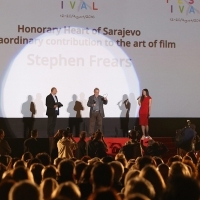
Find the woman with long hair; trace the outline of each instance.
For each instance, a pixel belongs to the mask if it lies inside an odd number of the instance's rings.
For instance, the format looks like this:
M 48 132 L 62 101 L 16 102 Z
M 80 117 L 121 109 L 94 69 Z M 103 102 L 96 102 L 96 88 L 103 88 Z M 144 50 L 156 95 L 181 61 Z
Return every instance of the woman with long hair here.
M 142 94 L 138 99 L 138 103 L 140 107 L 139 112 L 139 123 L 140 123 L 143 135 L 143 136 L 148 135 L 149 131 L 149 127 L 148 123 L 151 110 L 152 98 L 150 97 L 148 89 L 144 89 L 142 90 Z

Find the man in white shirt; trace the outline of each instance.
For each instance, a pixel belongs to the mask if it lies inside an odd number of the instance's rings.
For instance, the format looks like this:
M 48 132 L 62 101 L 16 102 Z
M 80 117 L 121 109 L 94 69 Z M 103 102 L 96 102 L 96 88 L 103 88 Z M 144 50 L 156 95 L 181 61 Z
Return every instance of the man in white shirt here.
M 58 152 L 58 157 L 61 158 L 70 158 L 74 157 L 73 151 L 77 148 L 77 145 L 70 132 L 70 128 L 66 128 L 68 129 L 64 130 L 62 134 L 64 136 L 57 142 Z

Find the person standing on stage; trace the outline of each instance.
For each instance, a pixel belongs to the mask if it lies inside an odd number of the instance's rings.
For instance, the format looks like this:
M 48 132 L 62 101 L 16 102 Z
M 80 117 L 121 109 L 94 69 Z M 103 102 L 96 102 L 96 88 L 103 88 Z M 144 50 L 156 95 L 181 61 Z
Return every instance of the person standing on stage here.
M 153 99 L 149 96 L 149 92 L 148 89 L 144 89 L 142 90 L 142 94 L 138 99 L 138 103 L 140 107 L 139 112 L 139 124 L 141 125 L 141 129 L 142 129 L 143 136 L 148 135 L 149 130 L 149 126 L 148 123 L 151 110 L 152 100 Z
M 49 137 L 53 136 L 54 134 L 54 132 L 56 124 L 57 115 L 59 115 L 58 99 L 56 95 L 57 94 L 57 90 L 54 86 L 51 90 L 51 92 L 46 98 L 46 104 L 47 108 L 46 115 L 48 116 L 47 133 Z
M 107 98 L 99 95 L 99 91 L 100 92 L 98 88 L 95 88 L 94 91 L 94 95 L 90 96 L 88 100 L 87 106 L 90 107 L 90 118 L 89 133 L 91 136 L 94 132 L 95 124 L 97 121 L 97 129 L 102 130 L 102 119 L 105 115 L 104 114 L 103 104 L 105 104 L 105 106 L 108 102 Z

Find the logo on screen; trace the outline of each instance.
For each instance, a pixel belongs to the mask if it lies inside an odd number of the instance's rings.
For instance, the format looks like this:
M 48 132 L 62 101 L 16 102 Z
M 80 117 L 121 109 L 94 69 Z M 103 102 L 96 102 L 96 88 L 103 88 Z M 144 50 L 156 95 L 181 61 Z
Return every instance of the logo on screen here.
M 199 0 L 198 1 L 196 0 L 166 0 L 166 3 L 170 5 L 170 12 L 173 13 L 185 14 L 189 16 L 197 14 L 200 14 L 200 12 L 198 8 L 199 7 L 200 9 L 200 4 L 198 7 L 197 5 L 197 1 L 199 4 Z
M 83 10 L 88 11 L 97 11 L 98 9 L 98 8 L 94 1 L 93 2 L 89 2 L 85 0 L 81 0 L 77 1 L 79 0 L 73 1 L 74 0 L 70 1 L 64 1 L 62 0 L 61 3 L 61 9 L 68 8 L 72 10 L 76 10 L 79 11 Z

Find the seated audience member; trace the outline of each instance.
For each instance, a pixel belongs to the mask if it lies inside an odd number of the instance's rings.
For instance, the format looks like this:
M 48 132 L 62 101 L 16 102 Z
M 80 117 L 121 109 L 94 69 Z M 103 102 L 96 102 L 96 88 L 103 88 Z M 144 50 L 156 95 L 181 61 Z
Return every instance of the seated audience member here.
M 169 167 L 171 166 L 173 162 L 182 162 L 182 157 L 178 155 L 174 156 L 173 156 L 168 159 L 167 164 Z
M 37 163 L 41 164 L 41 162 L 38 158 L 34 158 L 29 160 L 28 160 L 27 164 L 27 168 L 29 168 L 30 170 L 31 165 Z
M 33 175 L 34 181 L 37 185 L 41 185 L 40 184 L 42 180 L 42 171 L 44 167 L 42 164 L 38 163 L 35 163 L 30 166 L 30 171 L 31 171 Z
M 162 159 L 160 157 L 156 156 L 153 157 L 153 158 L 156 163 L 156 167 L 157 166 L 164 163 Z
M 186 154 L 186 155 L 191 157 L 194 164 L 196 165 L 197 163 L 197 158 L 194 152 L 191 151 Z
M 27 169 L 23 167 L 18 167 L 14 169 L 13 169 L 12 173 L 12 177 L 14 181 L 19 182 L 23 180 L 28 180 L 32 182 L 34 182 L 34 179 L 32 174 L 29 169 Z
M 25 162 L 21 160 L 17 160 L 13 165 L 13 169 L 17 168 L 18 167 L 24 167 L 25 168 L 26 167 L 26 163 Z
M 74 156 L 73 152 L 77 147 L 77 145 L 73 138 L 71 133 L 70 132 L 70 128 L 68 128 L 62 132 L 62 136 L 64 136 L 57 142 L 58 152 L 58 157 L 61 158 L 73 158 Z
M 160 164 L 160 166 L 159 164 L 157 168 L 160 173 L 162 177 L 166 184 L 168 180 L 168 177 L 169 169 L 168 165 L 164 164 Z
M 140 171 L 138 170 L 129 170 L 126 175 L 124 179 L 124 185 L 127 185 L 128 181 L 132 180 L 134 178 L 138 177 L 140 173 Z
M 128 170 L 132 168 L 134 168 L 135 164 L 135 159 L 131 159 L 127 162 L 126 167 Z
M 22 161 L 27 162 L 31 159 L 33 159 L 33 155 L 29 152 L 25 152 L 22 156 L 21 159 Z
M 142 194 L 146 196 L 150 199 L 154 199 L 155 195 L 155 191 L 153 185 L 147 180 L 141 177 L 137 177 L 137 178 L 132 179 L 129 181 L 128 182 L 125 186 L 125 190 L 124 195 L 125 195 L 125 199 L 129 197 L 129 196 L 133 194 L 138 193 Z
M 117 155 L 116 153 L 115 160 L 121 162 L 124 167 L 125 168 L 127 164 L 127 161 L 125 155 L 122 153 L 118 153 Z
M 88 159 L 88 164 L 91 165 L 95 164 L 97 162 L 101 162 L 101 159 L 97 157 L 95 157 L 93 158 L 89 160 Z
M 153 186 L 156 194 L 155 193 L 155 198 L 153 199 L 158 200 L 159 200 L 161 196 L 161 195 L 166 187 L 165 183 L 160 173 L 159 172 L 154 166 L 150 165 L 145 167 L 141 170 L 139 177 L 139 178 L 142 177 L 149 181 Z
M 75 166 L 74 171 L 74 176 L 76 180 L 77 184 L 79 182 L 81 175 L 84 169 L 88 166 L 85 162 L 82 161 L 80 162 Z
M 92 187 L 90 175 L 91 173 L 92 168 L 93 170 L 93 165 L 88 165 L 83 171 L 79 180 L 78 185 L 79 188 L 81 193 L 81 199 L 87 199 L 92 192 Z
M 188 169 L 191 169 L 191 177 L 196 178 L 197 176 L 197 170 L 195 165 L 192 161 L 188 160 L 183 160 L 183 162 L 185 165 L 191 167 Z
M 104 164 L 108 164 L 113 161 L 116 160 L 111 156 L 106 156 L 101 159 L 101 160 Z
M 40 187 L 42 194 L 42 196 L 43 200 L 49 200 L 51 198 L 52 194 L 53 193 L 56 188 L 57 190 L 58 185 L 57 181 L 55 179 L 51 178 L 47 178 L 45 179 L 41 182 Z
M 175 176 L 169 180 L 168 186 L 163 195 L 162 200 L 199 200 L 200 198 L 200 187 L 198 182 L 194 179 L 190 177 L 183 175 L 179 176 Z
M 103 138 L 103 133 L 99 130 L 97 130 L 95 134 L 94 139 L 88 144 L 88 148 L 91 154 L 92 155 L 88 155 L 92 158 L 95 157 L 102 158 L 106 156 L 107 156 L 107 146 Z
M 0 183 L 0 199 L 4 200 L 8 200 L 8 198 L 9 192 L 11 188 L 15 183 L 15 181 L 13 180 L 5 180 L 1 182 Z
M 19 182 L 15 184 L 14 184 L 10 190 L 9 195 L 9 200 L 41 200 L 41 195 L 39 190 L 36 185 L 31 182 L 27 180 L 26 180 Z
M 56 187 L 58 188 L 53 192 L 52 196 L 55 197 L 64 197 L 68 198 L 72 200 L 79 200 L 81 198 L 81 194 L 79 189 L 77 185 L 74 183 L 70 181 L 63 183 L 58 186 L 60 187 Z
M 93 186 L 93 191 L 102 187 L 109 188 L 111 188 L 113 184 L 114 178 L 114 171 L 112 167 L 106 164 L 100 163 L 98 165 L 94 166 L 94 167 L 91 172 L 91 178 Z
M 63 160 L 59 163 L 58 168 L 58 172 L 59 176 L 58 178 L 58 182 L 61 183 L 69 181 L 73 182 L 75 181 L 74 178 L 74 174 L 73 174 L 75 166 L 74 162 L 72 160 L 68 160 L 66 159 L 64 160 Z
M 46 179 L 47 178 L 52 178 L 56 180 L 57 178 L 57 169 L 54 167 L 56 166 L 50 165 L 48 166 L 47 166 L 43 168 L 41 173 L 42 175 L 42 180 Z
M 47 166 L 51 164 L 51 158 L 48 154 L 43 152 L 44 153 L 39 153 L 36 155 L 36 159 L 39 159 L 42 165 L 43 164 L 45 166 Z
M 138 170 L 142 170 L 145 166 L 149 165 L 153 165 L 156 166 L 156 164 L 153 158 L 149 156 L 145 156 L 141 157 L 137 159 L 136 160 L 136 167 Z
M 137 131 L 133 130 L 132 129 L 129 133 L 129 139 L 125 144 L 120 151 L 121 152 L 124 154 L 127 160 L 134 159 L 135 159 L 140 156 L 141 156 L 141 149 L 140 144 L 137 139 Z
M 24 152 L 29 152 L 35 157 L 37 153 L 39 153 L 40 150 L 39 145 L 37 139 L 38 135 L 38 131 L 35 129 L 36 130 L 32 130 L 31 133 L 31 137 L 25 140 L 24 143 Z
M 11 153 L 11 149 L 7 141 L 4 139 L 5 135 L 4 131 L 1 129 L 0 130 L 0 155 L 2 156 L 6 155 L 10 155 Z
M 89 196 L 88 200 L 121 200 L 120 196 L 116 193 L 116 191 L 108 189 L 103 189 L 105 188 L 101 189 L 100 189 L 96 191 Z
M 53 163 L 56 168 L 57 168 L 59 163 L 64 159 L 62 158 L 55 158 L 54 161 L 54 163 Z
M 122 164 L 118 161 L 113 161 L 108 164 L 113 168 L 114 172 L 114 180 L 112 188 L 116 190 L 118 192 L 120 192 L 123 187 L 122 183 L 120 182 L 124 173 L 124 168 Z
M 86 155 L 86 143 L 85 139 L 87 134 L 85 131 L 82 131 L 79 136 L 80 138 L 78 142 L 77 141 L 77 146 L 76 155 L 78 156 L 75 156 L 79 159 L 80 159 Z
M 190 177 L 191 175 L 189 170 L 187 166 L 181 162 L 173 162 L 171 166 L 170 165 L 169 174 L 169 179 L 171 179 L 175 177 L 183 176 L 187 176 Z

